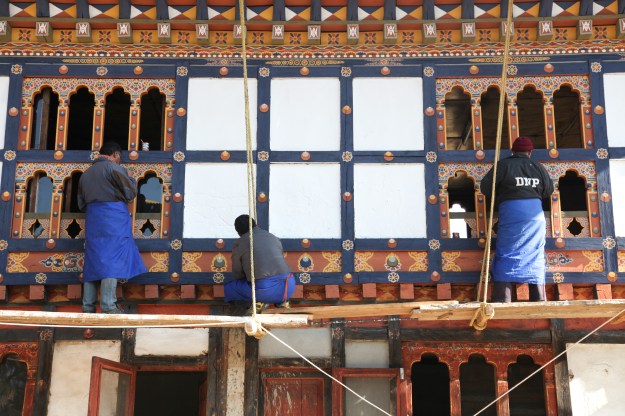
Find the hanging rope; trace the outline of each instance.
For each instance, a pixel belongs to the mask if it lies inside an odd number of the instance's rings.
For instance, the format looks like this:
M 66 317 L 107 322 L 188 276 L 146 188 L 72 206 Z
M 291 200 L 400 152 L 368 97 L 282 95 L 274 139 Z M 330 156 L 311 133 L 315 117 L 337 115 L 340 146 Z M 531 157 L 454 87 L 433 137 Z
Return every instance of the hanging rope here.
M 503 114 L 505 107 L 506 90 L 509 60 L 509 51 L 510 41 L 512 37 L 511 29 L 513 10 L 513 0 L 508 0 L 508 6 L 505 30 L 504 51 L 503 55 L 502 72 L 500 86 L 500 95 L 497 124 L 497 131 L 495 147 L 495 155 L 493 163 L 493 184 L 491 192 L 489 214 L 487 229 L 485 248 L 480 278 L 477 293 L 477 301 L 480 301 L 480 294 L 483 288 L 483 295 L 481 299 L 481 304 L 470 322 L 470 326 L 480 331 L 485 329 L 488 321 L 494 316 L 494 308 L 487 306 L 488 286 L 490 263 L 493 220 L 495 202 L 495 198 L 497 167 L 500 155 L 502 133 L 503 127 Z

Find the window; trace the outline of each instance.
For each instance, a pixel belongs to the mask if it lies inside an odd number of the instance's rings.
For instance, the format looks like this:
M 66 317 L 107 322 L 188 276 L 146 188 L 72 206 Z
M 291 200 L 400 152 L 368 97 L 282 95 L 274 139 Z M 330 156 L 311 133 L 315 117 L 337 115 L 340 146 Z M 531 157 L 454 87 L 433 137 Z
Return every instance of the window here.
M 437 356 L 433 354 L 426 353 L 421 356 L 421 361 L 414 363 L 411 370 L 412 392 L 413 416 L 425 416 L 436 415 L 441 416 L 450 415 L 451 410 L 450 403 L 450 384 L 449 370 L 446 364 L 440 362 Z
M 398 369 L 354 369 L 340 368 L 334 370 L 334 376 L 341 381 L 348 387 L 375 405 L 392 414 L 396 414 L 399 401 L 397 383 L 398 385 Z M 333 403 L 341 403 L 339 414 L 341 416 L 351 416 L 372 415 L 379 414 L 379 411 L 337 383 L 333 383 Z
M 579 148 L 583 147 L 583 141 L 582 124 L 580 120 L 580 97 L 578 93 L 572 90 L 571 86 L 565 85 L 553 93 L 553 102 L 555 123 L 556 143 L 558 148 Z
M 134 407 L 134 392 L 136 381 L 136 370 L 134 367 L 97 357 L 93 357 L 91 379 L 91 386 L 89 398 L 88 416 L 125 415 L 131 415 Z
M 500 97 L 499 89 L 495 87 L 490 87 L 481 95 L 480 100 L 482 123 L 482 127 L 483 145 L 484 149 L 495 149 L 496 144 L 497 132 L 498 113 Z M 501 149 L 510 149 L 508 125 L 507 98 L 506 96 L 503 115 L 503 122 L 501 140 Z
M 543 101 L 543 97 L 542 93 L 537 91 L 533 86 L 526 86 L 517 96 L 518 122 L 519 136 L 525 136 L 531 139 L 535 148 L 546 148 L 545 131 L 545 118 Z
M 475 354 L 469 357 L 468 362 L 464 363 L 460 366 L 461 411 L 462 416 L 469 416 L 473 415 L 496 398 L 495 389 L 495 370 L 493 364 L 488 364 L 483 356 Z M 496 406 L 491 406 L 481 414 L 489 416 L 496 416 Z
M 31 134 L 30 150 L 55 150 L 55 145 L 57 122 L 57 116 L 59 104 L 59 97 L 57 93 L 53 92 L 51 87 L 44 87 L 34 98 L 33 102 Z
M 588 212 L 586 197 L 586 183 L 585 179 L 572 170 L 568 170 L 558 181 L 558 189 L 560 192 L 560 207 L 562 212 L 563 228 L 565 237 L 589 237 L 588 216 Z
M 145 177 L 139 180 L 138 187 L 138 193 L 136 203 L 135 226 L 135 237 L 156 238 L 160 238 L 161 222 L 161 216 L 163 193 L 163 187 L 162 180 L 156 176 L 154 172 L 147 172 Z
M 543 373 L 539 372 L 509 393 L 510 416 L 523 415 L 543 415 L 547 414 L 545 403 L 545 393 L 544 388 Z M 512 388 L 538 369 L 540 366 L 534 363 L 533 359 L 529 356 L 525 355 L 521 355 L 517 358 L 517 362 L 508 366 L 508 388 Z
M 17 354 L 7 354 L 0 362 L 0 414 L 7 416 L 21 416 L 23 411 L 25 394 L 27 379 L 27 364 L 19 360 Z
M 78 185 L 82 172 L 77 172 L 72 173 L 71 177 L 65 180 L 63 190 L 63 205 L 61 222 L 60 227 L 60 238 L 84 238 L 84 213 L 81 212 L 78 206 Z
M 128 149 L 129 141 L 129 132 L 130 110 L 131 99 L 130 95 L 124 92 L 123 88 L 115 88 L 106 98 L 105 111 L 104 115 L 105 119 L 104 124 L 104 141 L 113 141 L 118 143 L 122 149 Z
M 454 175 L 448 179 L 448 195 L 450 226 L 450 230 L 452 238 L 477 238 L 478 234 L 477 225 L 475 215 L 475 183 L 473 179 L 469 177 L 465 171 L 456 171 Z
M 93 128 L 95 100 L 95 94 L 91 93 L 87 87 L 80 87 L 75 94 L 71 95 L 69 103 L 69 112 L 67 146 L 67 150 L 88 150 L 92 149 Z
M 28 182 L 26 193 L 26 198 L 25 211 L 22 232 L 22 236 L 28 238 L 33 238 L 46 237 L 50 227 L 50 214 L 52 201 L 53 185 L 52 179 L 48 177 L 45 172 L 37 172 Z
M 149 144 L 149 150 L 162 150 L 163 146 L 165 115 L 165 95 L 160 92 L 158 88 L 150 88 L 145 94 L 141 96 L 140 119 L 140 124 L 139 137 L 142 145 Z
M 466 150 L 474 148 L 473 141 L 472 115 L 471 112 L 472 108 L 470 94 L 464 92 L 461 87 L 454 87 L 451 91 L 445 95 L 445 114 L 446 130 L 447 150 Z

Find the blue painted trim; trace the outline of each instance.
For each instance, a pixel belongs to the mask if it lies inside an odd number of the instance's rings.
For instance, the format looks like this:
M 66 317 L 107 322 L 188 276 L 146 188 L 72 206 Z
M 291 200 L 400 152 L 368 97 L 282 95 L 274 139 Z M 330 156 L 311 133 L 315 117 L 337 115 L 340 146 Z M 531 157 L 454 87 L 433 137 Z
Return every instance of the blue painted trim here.
M 483 63 L 471 62 L 467 60 L 466 64 L 462 61 L 456 65 L 437 64 L 435 75 L 440 78 L 447 77 L 493 77 L 500 78 L 502 69 L 501 63 Z M 517 69 L 516 76 L 550 76 L 544 70 L 544 66 L 548 63 L 557 64 L 555 71 L 559 75 L 575 75 L 588 73 L 588 64 L 586 60 L 570 62 L 555 62 L 551 60 L 547 60 L 542 62 L 517 64 L 515 61 L 510 64 L 515 65 Z M 469 70 L 472 65 L 478 66 L 480 72 L 476 75 L 471 75 Z
M 56 246 L 53 250 L 47 249 L 45 246 L 47 239 L 8 239 L 9 252 L 33 251 L 34 252 L 48 252 L 52 253 L 56 252 L 73 251 L 83 251 L 84 247 L 84 239 L 55 239 Z M 166 239 L 134 239 L 140 251 L 167 251 L 170 247 L 170 241 Z
M 342 241 L 355 241 L 355 221 L 354 198 L 354 160 L 348 161 L 343 161 L 339 155 L 340 167 L 341 203 L 341 231 Z M 341 136 L 340 140 L 342 151 L 353 153 L 353 146 L 354 142 L 353 129 L 353 114 L 341 114 Z M 353 109 L 353 77 L 340 77 L 341 89 L 341 107 L 348 106 Z M 354 272 L 354 253 L 353 249 L 347 250 L 341 243 L 342 257 L 342 273 Z M 345 201 L 342 195 L 346 192 L 350 192 L 352 196 L 351 201 Z
M 340 250 L 341 246 L 341 240 L 337 239 L 310 239 L 310 248 L 303 248 L 301 245 L 301 239 L 281 239 L 282 244 L 285 251 L 333 251 Z M 237 238 L 224 239 L 224 248 L 218 249 L 215 245 L 218 239 L 214 238 L 208 239 L 183 239 L 183 243 L 184 251 L 208 251 L 212 252 L 223 251 L 230 251 Z
M 610 147 L 609 149 L 608 147 L 609 155 L 610 159 L 625 159 L 625 147 Z
M 22 150 L 17 152 L 16 160 L 19 162 L 36 162 L 57 163 L 61 162 L 66 163 L 92 163 L 90 156 L 92 151 L 81 151 L 73 150 L 63 151 L 63 158 L 59 161 L 54 158 L 54 151 L 50 150 Z M 173 152 L 169 151 L 138 151 L 139 157 L 135 161 L 129 158 L 129 151 L 122 151 L 122 163 L 128 164 L 133 163 L 172 163 Z
M 295 66 L 281 66 L 267 65 L 270 69 L 270 74 L 271 78 L 275 78 L 294 77 L 302 79 L 326 77 L 337 78 L 341 76 L 341 66 L 330 65 L 328 66 L 313 66 L 307 67 L 310 71 L 308 75 L 304 77 L 299 72 L 301 67 Z
M 596 155 L 596 149 L 567 149 L 558 149 L 559 155 L 557 158 L 550 157 L 548 149 L 534 149 L 532 153 L 532 160 L 548 162 L 572 160 L 592 160 Z M 462 151 L 456 151 L 440 150 L 438 153 L 438 162 L 472 162 L 476 163 L 483 162 L 491 162 L 494 160 L 495 150 L 484 150 L 485 156 L 481 161 L 476 158 L 476 151 L 472 150 Z M 502 150 L 500 156 L 502 159 L 511 155 L 511 150 Z
M 63 76 L 72 77 L 77 76 L 81 77 L 100 78 L 120 77 L 141 79 L 146 78 L 175 78 L 177 67 L 171 64 L 171 60 L 168 64 L 154 65 L 148 64 L 148 62 L 131 65 L 117 65 L 113 64 L 93 65 L 69 64 L 58 63 L 58 65 L 47 63 L 40 63 L 29 61 L 24 64 L 23 75 L 26 77 L 60 77 L 58 70 L 61 64 L 68 66 L 68 73 Z M 108 70 L 104 76 L 100 76 L 97 72 L 99 67 L 104 67 Z M 143 70 L 142 75 L 136 75 L 133 68 L 140 66 Z
M 270 133 L 271 111 L 264 112 L 257 111 L 257 150 L 252 155 L 256 170 L 256 199 L 257 221 L 261 228 L 269 230 L 269 209 L 271 201 L 270 184 L 270 163 L 273 161 L 274 153 L 270 151 Z M 257 84 L 257 95 L 258 103 L 265 103 L 271 108 L 271 78 L 267 77 L 259 77 Z M 266 151 L 269 155 L 269 159 L 265 161 L 260 161 L 257 154 L 261 151 Z M 264 192 L 267 197 L 267 202 L 261 203 L 258 199 L 258 195 Z M 246 152 L 243 152 L 244 156 L 243 163 L 246 163 Z
M 380 64 L 376 66 L 368 64 L 372 66 L 366 66 L 354 63 L 352 67 L 352 77 L 385 77 L 389 78 L 396 77 L 421 77 L 422 71 L 422 65 L 410 63 L 409 61 L 400 66 L 388 66 L 391 70 L 389 75 L 383 76 L 381 74 L 381 70 L 385 65 Z

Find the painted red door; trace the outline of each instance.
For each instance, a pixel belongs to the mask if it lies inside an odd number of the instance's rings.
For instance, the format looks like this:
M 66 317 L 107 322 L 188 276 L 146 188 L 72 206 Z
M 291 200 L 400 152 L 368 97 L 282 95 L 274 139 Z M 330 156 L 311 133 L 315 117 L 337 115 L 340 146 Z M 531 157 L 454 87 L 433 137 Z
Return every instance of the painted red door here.
M 271 378 L 265 379 L 264 410 L 264 416 L 288 415 L 293 416 L 323 416 L 323 379 L 280 379 Z

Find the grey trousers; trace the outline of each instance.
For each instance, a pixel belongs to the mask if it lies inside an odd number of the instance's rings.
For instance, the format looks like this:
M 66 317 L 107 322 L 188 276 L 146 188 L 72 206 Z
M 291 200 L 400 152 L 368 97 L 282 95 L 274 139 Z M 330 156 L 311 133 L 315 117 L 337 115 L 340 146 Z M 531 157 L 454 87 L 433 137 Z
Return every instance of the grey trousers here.
M 499 282 L 495 281 L 491 301 L 497 303 L 508 303 L 512 302 L 512 291 L 514 283 L 510 282 Z M 529 284 L 529 289 L 530 301 L 546 301 L 545 285 L 543 284 Z

